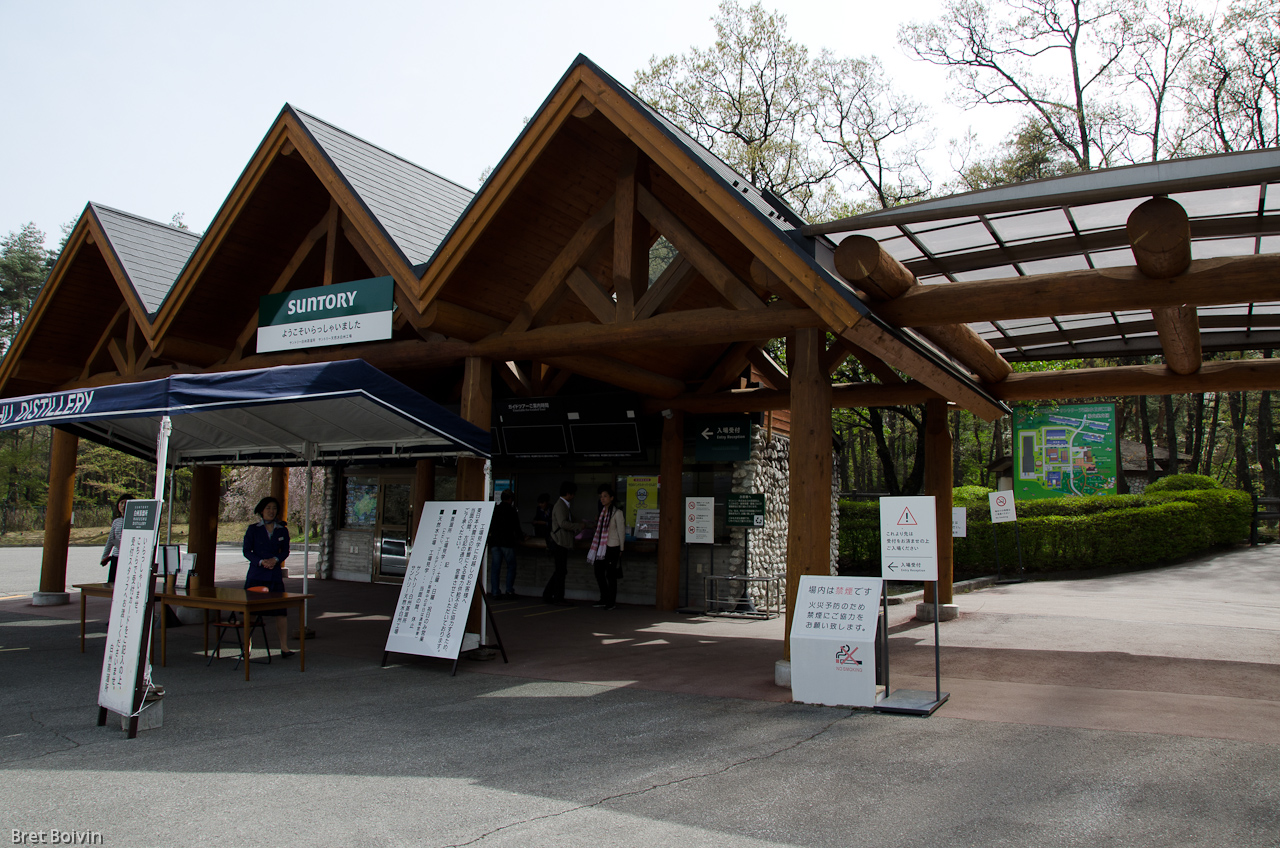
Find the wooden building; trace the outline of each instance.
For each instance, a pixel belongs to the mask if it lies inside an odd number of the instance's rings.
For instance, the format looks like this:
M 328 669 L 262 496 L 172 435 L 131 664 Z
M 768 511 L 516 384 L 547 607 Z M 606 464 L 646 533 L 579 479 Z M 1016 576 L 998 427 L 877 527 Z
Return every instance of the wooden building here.
M 576 59 L 477 194 L 292 107 L 284 107 L 202 238 L 90 203 L 0 369 L 0 397 L 202 373 L 359 357 L 480 426 L 502 428 L 495 410 L 515 399 L 616 397 L 649 428 L 650 461 L 664 480 L 680 480 L 686 463 L 686 416 L 789 410 L 790 447 L 786 582 L 792 598 L 801 573 L 830 573 L 833 406 L 928 404 L 928 490 L 949 517 L 951 464 L 946 412 L 949 403 L 993 421 L 1014 401 L 1118 394 L 1280 388 L 1280 360 L 1202 361 L 1202 350 L 1248 350 L 1275 344 L 1280 273 L 1280 154 L 1270 151 L 1080 175 L 933 201 L 818 226 L 808 225 L 779 199 L 756 188 L 584 57 Z M 259 298 L 265 294 L 385 276 L 393 279 L 396 310 L 391 339 L 273 354 L 255 350 Z M 42 590 L 63 590 L 75 437 L 55 435 Z M 654 562 L 654 601 L 665 610 L 680 604 L 680 486 L 660 490 L 661 526 Z M 196 468 L 191 548 L 212 564 L 218 468 Z M 1014 374 L 1009 361 L 1111 355 L 1163 355 L 1163 364 Z M 484 462 L 461 457 L 452 486 L 458 499 L 484 496 Z M 433 495 L 436 465 L 425 460 L 397 472 L 418 502 Z M 868 365 L 878 382 L 834 387 L 828 376 L 850 355 Z M 675 259 L 650 281 L 650 252 L 660 237 L 675 249 Z M 949 539 L 944 539 L 940 600 L 950 601 Z M 769 340 L 786 338 L 786 373 L 765 349 Z M 1184 208 L 1166 196 L 1179 192 L 1209 206 Z M 1220 214 L 1226 191 L 1240 209 Z

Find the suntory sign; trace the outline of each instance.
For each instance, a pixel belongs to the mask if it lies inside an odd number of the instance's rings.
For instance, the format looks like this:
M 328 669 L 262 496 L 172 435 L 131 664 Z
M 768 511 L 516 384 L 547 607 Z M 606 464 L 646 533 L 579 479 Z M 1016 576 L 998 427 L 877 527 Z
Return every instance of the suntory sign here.
M 299 290 L 264 296 L 260 300 L 257 352 L 299 349 L 388 339 L 392 336 L 393 298 L 393 279 L 388 276 L 353 282 Z

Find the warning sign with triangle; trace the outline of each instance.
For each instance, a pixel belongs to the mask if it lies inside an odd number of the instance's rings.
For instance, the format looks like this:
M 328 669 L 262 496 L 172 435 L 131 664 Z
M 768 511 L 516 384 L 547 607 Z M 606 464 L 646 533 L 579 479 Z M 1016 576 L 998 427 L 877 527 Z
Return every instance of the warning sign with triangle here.
M 898 526 L 913 526 L 919 524 L 911 513 L 909 508 L 905 508 L 901 516 L 897 522 Z

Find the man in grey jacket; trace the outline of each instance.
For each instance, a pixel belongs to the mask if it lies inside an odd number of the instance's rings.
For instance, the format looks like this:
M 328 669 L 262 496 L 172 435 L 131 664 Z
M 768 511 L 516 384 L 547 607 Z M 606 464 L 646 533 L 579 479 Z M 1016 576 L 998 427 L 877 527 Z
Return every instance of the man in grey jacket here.
M 544 601 L 551 604 L 561 605 L 565 603 L 565 582 L 567 574 L 567 558 L 573 544 L 575 534 L 581 529 L 581 522 L 574 522 L 571 510 L 571 503 L 576 493 L 576 484 L 570 481 L 563 481 L 560 487 L 560 497 L 552 507 L 548 547 L 554 560 L 554 571 L 545 588 L 542 596 Z

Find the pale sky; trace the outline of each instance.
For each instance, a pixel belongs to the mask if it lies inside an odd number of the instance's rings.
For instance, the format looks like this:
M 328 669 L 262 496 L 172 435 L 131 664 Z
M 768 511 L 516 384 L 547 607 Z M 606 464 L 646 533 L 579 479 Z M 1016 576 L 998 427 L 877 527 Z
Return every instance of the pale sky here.
M 33 220 L 56 245 L 62 224 L 76 219 L 90 200 L 164 222 L 180 211 L 194 230 L 204 231 L 285 102 L 289 103 L 473 190 L 484 167 L 495 165 L 580 51 L 628 87 L 651 57 L 712 44 L 716 0 L 648 0 L 644 3 L 491 0 L 487 3 L 298 1 L 104 2 L 0 0 L 0 74 L 5 125 L 0 144 L 0 236 Z M 946 165 L 945 142 L 974 124 L 988 146 L 1000 142 L 1016 116 L 961 112 L 945 107 L 946 77 L 941 69 L 908 60 L 895 39 L 899 23 L 931 17 L 938 0 L 892 3 L 857 0 L 778 0 L 764 4 L 787 14 L 789 35 L 815 52 L 824 46 L 843 56 L 879 55 L 897 84 L 933 109 L 941 167 Z

